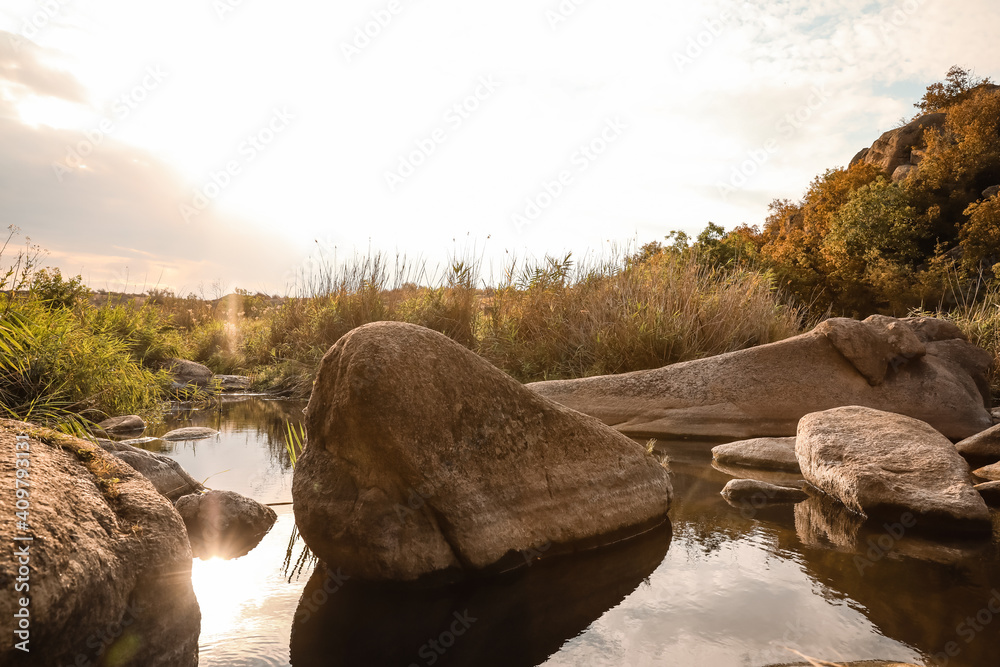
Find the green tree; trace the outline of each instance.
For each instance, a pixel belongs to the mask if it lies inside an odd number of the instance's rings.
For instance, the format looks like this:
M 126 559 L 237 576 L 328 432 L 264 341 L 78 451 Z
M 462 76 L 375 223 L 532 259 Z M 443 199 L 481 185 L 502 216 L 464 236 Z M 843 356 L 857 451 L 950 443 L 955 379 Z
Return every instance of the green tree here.
M 926 235 L 926 228 L 910 203 L 909 195 L 904 186 L 880 179 L 853 192 L 847 202 L 833 215 L 831 229 L 822 244 L 822 251 L 830 268 L 830 279 L 842 306 L 861 312 L 877 307 L 906 308 L 906 299 L 913 287 L 914 267 L 921 258 L 920 242 Z

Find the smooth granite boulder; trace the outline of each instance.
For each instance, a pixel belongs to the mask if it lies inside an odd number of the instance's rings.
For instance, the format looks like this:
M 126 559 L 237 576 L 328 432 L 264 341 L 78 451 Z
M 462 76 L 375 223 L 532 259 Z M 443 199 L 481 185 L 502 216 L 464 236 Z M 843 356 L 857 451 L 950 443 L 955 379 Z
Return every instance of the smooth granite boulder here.
M 672 493 L 667 471 L 642 446 L 595 420 L 538 396 L 464 347 L 435 331 L 404 323 L 380 322 L 354 329 L 339 340 L 324 356 L 307 410 L 308 443 L 294 470 L 293 492 L 295 519 L 304 540 L 318 557 L 363 580 L 415 580 L 419 578 L 461 578 L 476 572 L 502 570 L 525 562 L 525 552 L 550 555 L 609 543 L 665 522 Z
M 906 416 L 851 405 L 808 415 L 800 421 L 796 441 L 796 451 L 803 475 L 807 481 L 851 510 L 865 516 L 893 519 L 905 512 L 916 517 L 915 531 L 928 531 L 989 533 L 992 529 L 989 511 L 983 499 L 972 485 L 968 465 L 949 440 L 926 423 Z
M 656 369 L 617 375 L 534 383 L 527 386 L 541 395 L 595 417 L 633 437 L 719 437 L 746 438 L 794 435 L 799 421 L 804 415 L 842 406 L 859 405 L 910 416 L 925 421 L 951 439 L 964 439 L 992 426 L 989 385 L 985 375 L 993 360 L 990 354 L 967 341 L 954 324 L 933 318 L 894 319 L 876 315 L 862 322 L 843 318 L 828 319 L 810 332 L 775 343 Z
M 772 470 L 779 470 L 793 472 L 799 472 L 799 466 L 795 451 L 795 437 L 785 438 L 758 438 L 740 441 L 717 446 L 712 449 L 713 459 L 724 466 L 742 466 Z

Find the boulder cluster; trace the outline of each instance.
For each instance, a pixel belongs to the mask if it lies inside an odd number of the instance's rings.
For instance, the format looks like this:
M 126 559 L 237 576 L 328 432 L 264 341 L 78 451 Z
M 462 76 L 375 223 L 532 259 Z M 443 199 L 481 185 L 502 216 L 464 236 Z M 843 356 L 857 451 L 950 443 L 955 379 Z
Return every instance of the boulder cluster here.
M 672 496 L 668 474 L 652 455 L 628 437 L 737 437 L 743 440 L 714 448 L 715 465 L 736 477 L 722 493 L 736 505 L 799 502 L 818 495 L 860 518 L 913 516 L 916 531 L 989 535 L 992 525 L 986 499 L 999 495 L 994 487 L 975 487 L 967 456 L 988 464 L 1000 461 L 987 374 L 993 359 L 944 319 L 873 316 L 863 321 L 835 317 L 801 335 L 777 343 L 648 371 L 522 386 L 468 350 L 436 332 L 409 324 L 383 322 L 363 326 L 342 337 L 324 357 L 307 411 L 308 446 L 299 461 L 292 484 L 296 522 L 306 542 L 319 557 L 367 580 L 411 581 L 435 577 L 456 578 L 515 567 L 539 557 L 601 545 L 634 534 L 664 520 Z M 976 470 L 978 478 L 1000 482 L 1000 465 Z M 740 475 L 750 469 L 766 470 L 768 475 Z

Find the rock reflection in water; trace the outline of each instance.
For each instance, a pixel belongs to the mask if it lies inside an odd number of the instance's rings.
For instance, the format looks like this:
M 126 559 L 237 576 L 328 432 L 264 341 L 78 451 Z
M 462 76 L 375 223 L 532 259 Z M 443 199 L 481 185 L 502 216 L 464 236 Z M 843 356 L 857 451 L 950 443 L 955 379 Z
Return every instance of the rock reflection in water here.
M 919 527 L 914 515 L 902 511 L 895 520 L 889 519 L 870 520 L 849 510 L 841 504 L 824 497 L 814 496 L 795 506 L 795 530 L 804 545 L 812 547 L 831 548 L 856 555 L 854 564 L 862 571 L 876 561 L 885 558 L 898 559 L 904 557 L 950 565 L 956 565 L 984 554 L 991 549 L 989 541 L 974 538 L 958 539 L 934 539 L 915 532 Z
M 636 589 L 661 563 L 672 539 L 669 522 L 642 535 L 605 548 L 570 556 L 538 561 L 530 566 L 485 580 L 443 588 L 428 589 L 370 584 L 349 580 L 349 574 L 319 565 L 305 588 L 296 613 L 291 640 L 291 663 L 296 667 L 338 665 L 351 666 L 386 665 L 464 665 L 517 667 L 540 663 Z

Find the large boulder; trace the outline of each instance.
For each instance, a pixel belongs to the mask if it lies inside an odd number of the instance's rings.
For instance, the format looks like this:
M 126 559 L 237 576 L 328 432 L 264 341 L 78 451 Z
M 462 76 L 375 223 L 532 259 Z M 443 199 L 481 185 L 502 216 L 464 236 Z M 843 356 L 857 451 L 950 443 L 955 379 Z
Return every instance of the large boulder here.
M 849 406 L 807 415 L 799 423 L 796 441 L 796 452 L 803 474 L 807 481 L 851 510 L 865 516 L 892 519 L 909 512 L 916 518 L 916 531 L 990 532 L 991 528 L 990 514 L 985 502 L 972 486 L 968 465 L 948 439 L 927 424 L 913 418 L 863 407 Z
M 410 324 L 383 322 L 363 326 L 343 336 L 324 356 L 307 410 L 308 445 L 296 465 L 292 490 L 296 523 L 306 543 L 318 557 L 364 580 L 401 580 L 461 577 L 471 572 L 499 570 L 526 562 L 525 554 L 548 555 L 608 543 L 665 521 L 672 493 L 667 471 L 638 444 L 595 420 L 540 397 L 465 348 L 441 334 Z
M 0 494 L 0 531 L 5 547 L 0 555 L 0 612 L 8 635 L 0 646 L 0 664 L 162 666 L 197 666 L 200 613 L 191 582 L 191 552 L 182 520 L 173 507 L 142 475 L 91 443 L 20 422 L 2 421 L 0 425 L 0 476 L 11 485 L 8 491 Z M 22 608 L 28 611 L 27 655 L 14 646 L 26 638 L 11 634 L 9 629 Z M 25 527 L 15 522 L 15 478 L 27 482 L 26 493 Z
M 634 437 L 719 437 L 742 438 L 795 435 L 797 423 L 806 414 L 848 405 L 859 405 L 907 415 L 927 422 L 950 438 L 960 440 L 992 426 L 988 408 L 991 400 L 986 373 L 992 361 L 991 355 L 968 342 L 953 324 L 932 318 L 895 319 L 876 315 L 862 322 L 843 318 L 828 319 L 813 331 L 775 343 L 656 369 L 619 375 L 534 383 L 528 386 L 541 395 L 597 418 Z
M 185 523 L 194 555 L 206 559 L 217 556 L 228 559 L 242 556 L 254 548 L 272 527 L 276 519 L 276 513 L 269 507 L 263 505 L 252 499 L 231 491 L 213 490 L 206 493 L 195 493 L 181 497 L 175 502 L 175 506 Z
M 160 494 L 173 501 L 185 495 L 201 491 L 204 487 L 196 480 L 175 460 L 163 455 L 139 448 L 123 442 L 116 442 L 105 440 L 98 440 L 99 445 L 148 479 Z
M 743 466 L 766 469 L 799 472 L 799 466 L 795 451 L 795 438 L 790 436 L 785 438 L 758 438 L 739 441 L 717 446 L 712 449 L 713 458 L 717 462 L 726 466 Z

